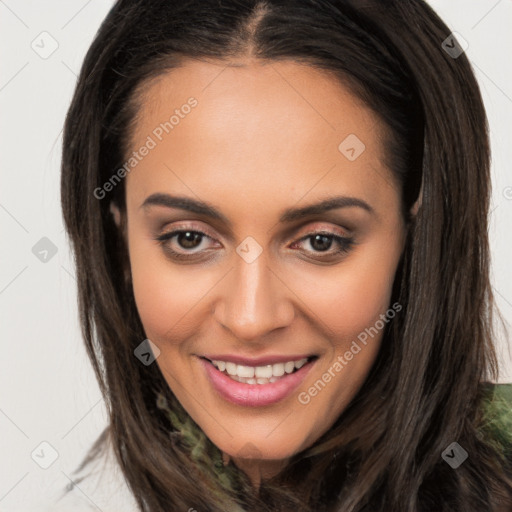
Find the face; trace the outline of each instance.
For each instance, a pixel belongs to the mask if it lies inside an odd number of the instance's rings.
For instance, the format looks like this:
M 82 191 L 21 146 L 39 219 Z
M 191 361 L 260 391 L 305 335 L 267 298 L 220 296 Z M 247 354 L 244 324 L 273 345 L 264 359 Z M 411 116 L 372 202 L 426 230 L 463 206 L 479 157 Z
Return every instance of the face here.
M 389 170 L 384 167 L 383 127 L 377 117 L 333 77 L 320 70 L 292 62 L 239 62 L 235 67 L 224 63 L 189 61 L 151 84 L 144 94 L 131 143 L 136 159 L 126 177 L 126 231 L 134 295 L 145 333 L 161 352 L 155 361 L 176 397 L 208 437 L 258 484 L 260 477 L 271 476 L 293 455 L 307 448 L 329 429 L 361 387 L 378 355 L 384 325 L 388 322 L 392 284 L 404 243 L 405 228 L 400 212 L 400 191 Z

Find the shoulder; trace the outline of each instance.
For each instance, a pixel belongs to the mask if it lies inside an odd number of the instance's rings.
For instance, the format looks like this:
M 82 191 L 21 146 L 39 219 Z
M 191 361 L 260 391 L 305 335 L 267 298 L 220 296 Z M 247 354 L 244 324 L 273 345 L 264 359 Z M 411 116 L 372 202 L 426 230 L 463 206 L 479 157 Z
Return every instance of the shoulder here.
M 51 506 L 44 512 L 66 512 L 73 511 L 80 512 L 101 510 L 105 512 L 140 512 L 137 504 L 126 482 L 116 459 L 111 445 L 107 437 L 105 448 L 101 454 L 83 470 L 69 475 L 72 480 L 65 488 L 61 489 L 57 498 Z

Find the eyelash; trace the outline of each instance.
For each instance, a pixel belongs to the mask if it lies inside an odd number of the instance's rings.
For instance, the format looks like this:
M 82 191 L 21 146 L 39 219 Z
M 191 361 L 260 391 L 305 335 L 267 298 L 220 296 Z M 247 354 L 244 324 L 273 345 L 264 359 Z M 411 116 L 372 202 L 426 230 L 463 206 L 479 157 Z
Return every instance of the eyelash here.
M 326 259 L 321 256 L 326 255 L 330 258 L 338 255 L 347 254 L 355 243 L 353 238 L 349 237 L 344 237 L 328 231 L 320 230 L 308 234 L 293 243 L 294 244 L 311 239 L 318 235 L 324 236 L 330 238 L 338 245 L 338 249 L 334 251 L 329 250 L 325 251 L 307 251 L 309 254 L 316 253 L 320 256 L 319 260 Z M 206 238 L 213 239 L 209 235 L 199 230 L 181 228 L 160 235 L 154 238 L 174 260 L 189 260 L 202 252 L 198 251 L 193 253 L 182 253 L 174 250 L 169 247 L 168 242 L 176 236 L 187 232 L 200 235 L 201 239 L 200 243 Z

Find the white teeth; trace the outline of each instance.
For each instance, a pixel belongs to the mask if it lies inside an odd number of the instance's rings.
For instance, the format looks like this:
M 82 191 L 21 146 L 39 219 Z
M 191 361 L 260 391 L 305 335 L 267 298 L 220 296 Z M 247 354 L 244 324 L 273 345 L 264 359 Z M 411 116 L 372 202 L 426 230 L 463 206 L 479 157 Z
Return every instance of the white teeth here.
M 286 363 L 285 362 L 284 369 L 287 374 L 292 373 L 295 367 L 295 363 L 292 361 Z
M 250 384 L 265 384 L 269 382 L 273 382 L 284 375 L 292 373 L 296 369 L 300 369 L 308 361 L 307 357 L 297 361 L 289 361 L 285 363 L 278 363 L 271 365 L 267 365 L 254 367 L 252 366 L 238 365 L 234 363 L 217 360 L 212 361 L 213 365 L 221 372 L 225 372 L 237 381 L 246 382 Z
M 252 378 L 254 377 L 255 373 L 255 368 L 253 367 L 245 366 L 241 365 L 237 365 L 237 372 L 236 372 L 239 377 Z
M 295 363 L 295 368 L 299 369 L 307 362 L 307 358 L 304 358 L 300 360 L 296 362 Z
M 237 365 L 231 362 L 227 362 L 225 363 L 226 367 L 226 370 L 228 374 L 233 376 L 237 375 Z
M 272 368 L 272 372 L 273 376 L 277 376 L 278 377 L 284 375 L 285 371 L 284 368 L 284 364 L 280 363 L 278 364 L 274 364 Z
M 258 378 L 268 378 L 272 377 L 273 367 L 272 365 L 267 365 L 265 366 L 259 366 L 255 368 L 255 376 Z

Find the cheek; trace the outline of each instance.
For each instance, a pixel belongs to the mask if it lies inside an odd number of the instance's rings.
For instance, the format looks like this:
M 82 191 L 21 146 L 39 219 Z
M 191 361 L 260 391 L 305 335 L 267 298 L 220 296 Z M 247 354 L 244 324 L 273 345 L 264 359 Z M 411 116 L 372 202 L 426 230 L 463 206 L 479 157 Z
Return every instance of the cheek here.
M 193 332 L 193 320 L 196 309 L 215 282 L 207 277 L 207 273 L 199 271 L 193 273 L 190 266 L 184 269 L 174 265 L 163 257 L 160 248 L 149 242 L 145 248 L 142 244 L 133 243 L 130 247 L 130 255 L 133 289 L 137 308 L 147 336 L 155 341 L 178 339 L 188 336 Z
M 307 276 L 303 281 L 305 302 L 310 310 L 314 312 L 323 322 L 324 327 L 328 328 L 330 336 L 343 343 L 350 342 L 361 332 L 366 328 L 374 324 L 381 314 L 385 313 L 390 305 L 391 294 L 398 256 L 380 253 L 372 254 L 372 251 L 365 249 L 364 254 L 347 260 L 339 266 L 321 274 Z

